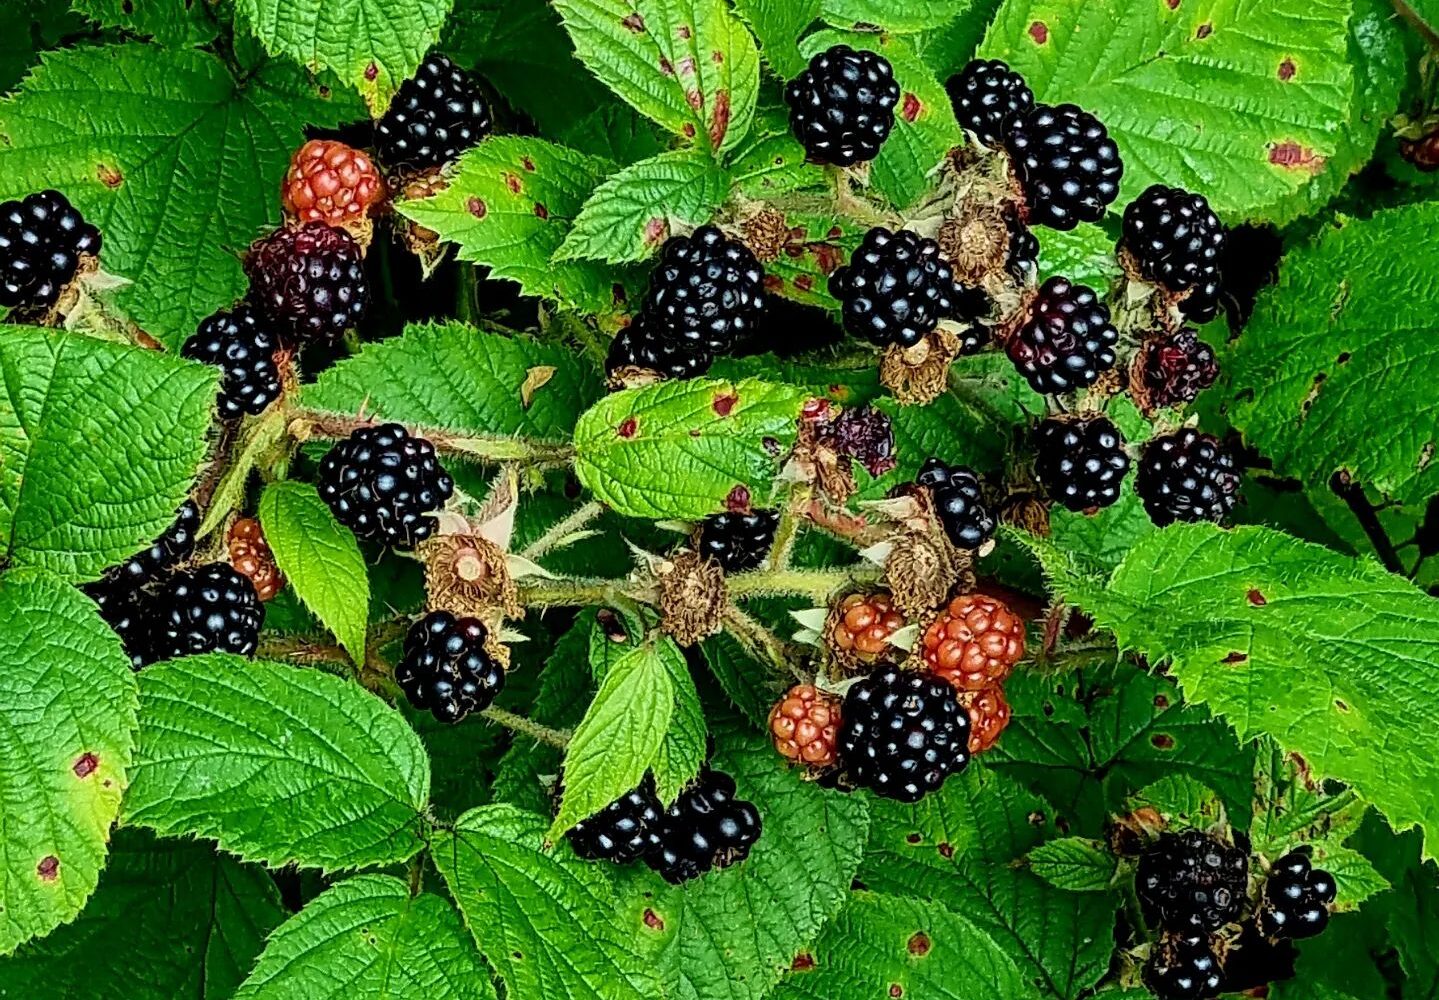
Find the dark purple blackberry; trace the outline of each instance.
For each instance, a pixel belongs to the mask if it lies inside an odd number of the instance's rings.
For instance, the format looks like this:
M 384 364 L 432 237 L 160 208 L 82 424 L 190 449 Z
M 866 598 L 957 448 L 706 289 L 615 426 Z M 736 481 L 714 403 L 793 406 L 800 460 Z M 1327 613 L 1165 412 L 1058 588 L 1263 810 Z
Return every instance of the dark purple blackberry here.
M 1202 935 L 1167 935 L 1154 945 L 1144 969 L 1143 978 L 1145 984 L 1158 1000 L 1207 1000 L 1219 996 L 1223 983 L 1219 961 L 1207 937 Z
M 950 266 L 942 257 L 938 243 L 908 230 L 892 231 L 880 226 L 869 231 L 846 265 L 839 268 L 829 277 L 829 290 L 841 303 L 844 328 L 852 335 L 862 337 L 881 347 L 894 344 L 907 348 L 916 345 L 944 319 L 955 317 L 959 292 Z
M 1246 852 L 1198 830 L 1187 830 L 1180 833 L 1166 833 L 1141 857 L 1136 874 L 1136 889 L 1146 918 L 1165 930 L 1183 933 L 1208 933 L 1238 919 L 1247 900 L 1248 857 Z
M 1106 417 L 1094 417 L 1083 420 L 1046 419 L 1037 427 L 1034 437 L 1037 476 L 1051 499 L 1072 511 L 1081 512 L 1107 507 L 1119 499 L 1121 487 L 1130 465 L 1123 436 L 1115 425 Z
M 617 334 L 612 341 L 606 361 L 606 373 L 613 378 L 627 368 L 651 371 L 662 377 L 674 379 L 685 379 L 697 377 L 708 372 L 714 357 L 706 350 L 659 336 L 648 321 L 642 315 Z
M 1293 943 L 1286 940 L 1271 941 L 1261 932 L 1253 918 L 1242 923 L 1239 936 L 1232 941 L 1223 959 L 1223 991 L 1227 993 L 1241 993 L 1294 977 L 1298 953 Z
M 148 645 L 155 661 L 212 652 L 223 652 L 247 656 L 254 655 L 265 613 L 252 582 L 226 563 L 216 562 L 176 573 L 160 587 L 151 606 L 154 615 L 147 623 L 153 630 Z
M 1142 346 L 1142 377 L 1151 404 L 1156 407 L 1178 407 L 1193 402 L 1202 391 L 1213 385 L 1220 372 L 1213 350 L 1188 327 L 1148 339 Z
M 1258 928 L 1267 937 L 1277 939 L 1302 939 L 1316 936 L 1326 928 L 1330 918 L 1329 907 L 1336 897 L 1337 887 L 1333 876 L 1324 870 L 1314 869 L 1307 849 L 1300 849 L 1282 857 L 1273 865 L 1265 885 L 1263 902 L 1258 914 Z
M 1025 195 L 1029 223 L 1070 231 L 1081 222 L 1098 222 L 1117 195 L 1123 168 L 1117 147 L 1098 118 L 1072 104 L 1053 106 L 1038 104 L 1016 117 L 1005 141 Z
M 844 700 L 838 743 L 839 758 L 851 782 L 886 798 L 911 803 L 940 788 L 949 775 L 962 771 L 969 763 L 969 716 L 949 682 L 929 672 L 883 665 L 851 687 Z
M 679 885 L 711 870 L 727 868 L 744 860 L 761 835 L 762 823 L 759 812 L 751 802 L 737 798 L 735 780 L 728 774 L 707 766 L 662 816 L 658 832 L 659 844 L 646 857 L 646 862 L 668 882 Z
M 220 367 L 222 374 L 217 406 L 223 419 L 234 419 L 245 413 L 258 416 L 281 394 L 281 378 L 274 356 L 279 346 L 277 338 L 265 327 L 248 306 L 242 305 L 232 310 L 221 311 L 202 321 L 197 331 L 182 347 L 182 355 L 193 360 Z
M 369 294 L 360 247 L 346 231 L 317 221 L 298 226 L 285 226 L 253 245 L 244 265 L 250 284 L 250 300 L 257 310 L 276 330 L 300 343 L 334 343 L 359 322 L 367 306 Z
M 87 223 L 61 192 L 47 190 L 0 204 L 0 305 L 8 308 L 47 309 L 55 305 L 62 291 L 74 279 L 83 256 L 98 256 L 103 242 L 99 229 Z
M 1034 95 L 1021 76 L 1002 61 L 975 59 L 949 80 L 946 85 L 958 123 L 986 146 L 997 147 L 1001 145 L 1016 117 L 1033 107 Z
M 348 438 L 335 444 L 320 463 L 318 491 L 341 523 L 350 528 L 355 535 L 397 549 L 408 549 L 432 535 L 436 521 L 430 515 L 440 510 L 453 493 L 453 482 L 437 459 L 433 445 L 423 438 L 413 437 L 398 423 L 357 428 Z
M 1010 238 L 1005 267 L 1008 274 L 1019 284 L 1025 284 L 1036 271 L 1040 252 L 1040 244 L 1038 239 L 1028 227 L 1014 214 L 1010 214 L 1006 220 Z
M 996 525 L 994 517 L 984 502 L 980 481 L 973 470 L 963 466 L 948 466 L 936 458 L 930 458 L 922 468 L 915 483 L 930 490 L 935 511 L 950 540 L 957 548 L 975 550 L 993 537 Z
M 665 242 L 642 305 L 643 321 L 659 336 L 691 354 L 726 354 L 754 330 L 764 305 L 764 269 L 745 245 L 729 238 L 713 226 L 703 226 L 690 236 L 675 236 Z
M 1005 344 L 1008 356 L 1036 393 L 1059 394 L 1093 385 L 1101 374 L 1115 365 L 1118 332 L 1111 322 L 1108 308 L 1100 302 L 1093 290 L 1062 277 L 1051 277 L 1041 286 L 1031 304 L 1026 320 Z
M 1240 478 L 1233 457 L 1218 439 L 1191 428 L 1183 429 L 1155 438 L 1146 444 L 1141 455 L 1135 489 L 1153 523 L 1162 527 L 1174 522 L 1220 521 L 1237 503 Z
M 121 641 L 122 646 L 134 669 L 138 669 L 150 661 L 149 637 L 150 629 L 147 620 L 147 601 L 142 592 L 126 586 L 121 580 L 107 578 L 86 585 L 80 589 L 97 605 L 101 617 Z
M 727 512 L 709 516 L 701 525 L 696 546 L 700 556 L 713 559 L 729 574 L 756 568 L 763 562 L 770 549 L 778 522 L 778 512 L 761 510 L 748 513 Z
M 1181 189 L 1157 184 L 1151 186 L 1127 206 L 1123 215 L 1121 247 L 1127 249 L 1138 266 L 1142 277 L 1175 294 L 1191 293 L 1180 304 L 1180 310 L 1196 322 L 1206 322 L 1216 315 L 1222 287 L 1221 264 L 1226 236 L 1225 228 L 1202 195 L 1189 193 Z
M 659 829 L 664 808 L 656 795 L 652 778 L 648 775 L 638 787 L 606 806 L 598 813 L 578 823 L 566 835 L 578 856 L 587 860 L 601 860 L 624 864 L 638 860 L 660 848 Z
M 893 129 L 896 109 L 901 93 L 888 60 L 873 52 L 856 50 L 842 43 L 812 57 L 807 69 L 787 85 L 784 96 L 790 110 L 790 127 L 812 160 L 843 167 L 874 159 Z
M 395 679 L 411 705 L 418 709 L 429 710 L 438 721 L 456 724 L 469 714 L 489 707 L 504 686 L 505 672 L 486 649 L 487 629 L 477 618 L 459 618 L 443 610 L 431 612 L 410 627 L 405 639 L 401 657 L 394 670 Z
M 375 128 L 377 154 L 382 163 L 393 169 L 420 171 L 445 165 L 486 137 L 493 127 L 490 109 L 471 77 L 441 53 L 431 53 L 418 68 L 414 77 L 402 84 Z
M 858 462 L 872 476 L 878 477 L 892 470 L 897 464 L 891 418 L 881 410 L 866 405 L 845 409 L 833 420 L 824 425 L 818 433 L 819 440 L 840 456 Z
M 186 499 L 178 509 L 175 520 L 168 529 L 147 548 L 106 572 L 105 579 L 117 583 L 120 588 L 133 590 L 152 581 L 190 556 L 194 550 L 197 533 L 201 523 L 200 509 L 193 501 Z

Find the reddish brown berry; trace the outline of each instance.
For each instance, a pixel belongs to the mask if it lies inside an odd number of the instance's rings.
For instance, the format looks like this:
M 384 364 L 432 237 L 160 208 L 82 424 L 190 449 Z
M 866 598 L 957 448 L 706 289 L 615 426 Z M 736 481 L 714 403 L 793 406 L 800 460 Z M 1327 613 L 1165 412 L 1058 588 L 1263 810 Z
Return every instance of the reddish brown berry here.
M 948 680 L 959 690 L 977 691 L 992 687 L 1003 682 L 1024 654 L 1024 622 L 1002 602 L 983 594 L 966 594 L 953 599 L 948 606 L 926 630 L 922 638 L 922 656 L 929 669 Z
M 792 687 L 771 711 L 768 725 L 776 749 L 787 759 L 818 768 L 827 767 L 835 762 L 837 733 L 841 716 L 839 699 L 810 685 L 803 684 Z
M 285 579 L 278 567 L 258 521 L 252 518 L 240 518 L 231 528 L 227 538 L 229 561 L 233 568 L 252 582 L 261 601 L 269 601 L 284 587 Z
M 364 218 L 371 207 L 383 198 L 384 184 L 374 164 L 365 153 L 339 142 L 311 139 L 295 153 L 282 187 L 282 201 L 287 214 L 300 222 L 318 221 L 334 226 L 341 226 Z
M 891 596 L 886 593 L 863 594 L 857 593 L 846 596 L 837 609 L 829 637 L 833 648 L 842 656 L 848 656 L 863 662 L 872 663 L 891 656 L 897 649 L 889 643 L 890 636 L 907 625 L 904 616 L 894 607 Z
M 1432 172 L 1439 169 L 1439 129 L 1435 129 L 1417 140 L 1401 139 L 1399 145 L 1402 157 L 1420 170 L 1426 172 Z
M 971 723 L 968 748 L 971 754 L 983 753 L 994 745 L 1010 721 L 1011 709 L 1005 698 L 1001 687 L 997 686 L 980 691 L 966 691 L 958 693 L 958 700 L 968 711 Z

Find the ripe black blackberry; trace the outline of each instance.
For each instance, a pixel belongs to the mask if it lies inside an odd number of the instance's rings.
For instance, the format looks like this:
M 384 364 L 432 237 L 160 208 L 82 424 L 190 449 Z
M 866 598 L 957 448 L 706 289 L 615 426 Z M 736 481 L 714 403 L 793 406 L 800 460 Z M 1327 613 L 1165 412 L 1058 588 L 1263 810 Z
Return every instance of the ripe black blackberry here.
M 1246 852 L 1199 830 L 1187 830 L 1180 833 L 1166 833 L 1141 857 L 1136 875 L 1136 889 L 1146 918 L 1168 931 L 1183 933 L 1211 932 L 1238 918 L 1247 899 L 1248 857 Z
M 1037 393 L 1060 394 L 1093 385 L 1101 374 L 1115 365 L 1118 333 L 1110 320 L 1109 310 L 1090 288 L 1057 276 L 1049 279 L 1041 286 L 1031 303 L 1027 318 L 1006 343 L 1007 355 Z
M 75 278 L 83 256 L 98 256 L 103 242 L 99 229 L 87 223 L 61 192 L 46 190 L 18 200 L 0 203 L 0 306 L 15 308 L 48 309 L 56 303 L 62 291 Z
M 812 160 L 843 167 L 874 159 L 893 129 L 900 92 L 890 62 L 876 53 L 856 50 L 842 43 L 814 56 L 806 69 L 786 86 L 785 99 L 789 107 L 791 129 Z
M 1011 214 L 1005 219 L 1010 238 L 1005 267 L 1007 273 L 1019 284 L 1025 284 L 1036 270 L 1040 251 L 1039 240 L 1027 226 L 1018 218 L 1017 214 Z
M 707 350 L 682 342 L 676 342 L 658 335 L 649 321 L 642 315 L 614 337 L 606 361 L 606 374 L 612 377 L 619 375 L 627 368 L 651 371 L 665 378 L 684 379 L 698 377 L 708 371 L 714 358 Z
M 1202 935 L 1167 935 L 1154 945 L 1143 973 L 1144 982 L 1158 1000 L 1209 1000 L 1220 995 L 1223 984 L 1220 963 L 1207 937 Z
M 1204 196 L 1157 184 L 1151 186 L 1126 207 L 1123 215 L 1121 247 L 1129 251 L 1144 278 L 1175 294 L 1190 293 L 1180 304 L 1181 311 L 1197 322 L 1206 322 L 1216 315 L 1222 283 L 1220 268 L 1226 235 L 1225 229 Z
M 997 147 L 1003 143 L 1016 117 L 1033 107 L 1035 97 L 1021 75 L 999 60 L 974 59 L 946 83 L 958 123 L 986 146 Z
M 97 606 L 101 617 L 118 637 L 133 669 L 139 669 L 149 661 L 150 651 L 148 643 L 150 631 L 147 621 L 147 600 L 141 592 L 125 585 L 121 580 L 108 578 L 85 585 L 82 590 Z
M 930 489 L 935 511 L 950 540 L 957 548 L 975 550 L 993 537 L 996 525 L 994 517 L 984 502 L 980 481 L 973 470 L 962 466 L 949 466 L 936 458 L 929 458 L 916 479 L 916 485 Z
M 1258 913 L 1258 928 L 1267 937 L 1278 939 L 1302 939 L 1316 936 L 1326 928 L 1330 918 L 1329 906 L 1336 898 L 1337 890 L 1334 878 L 1328 872 L 1313 868 L 1308 850 L 1301 849 L 1284 856 L 1275 863 L 1265 884 L 1263 904 Z
M 253 245 L 244 265 L 250 284 L 250 302 L 275 329 L 299 342 L 334 343 L 359 322 L 367 306 L 369 294 L 360 247 L 346 231 L 316 221 L 299 226 L 285 226 Z
M 566 835 L 577 855 L 587 860 L 604 860 L 621 865 L 638 860 L 660 848 L 659 829 L 664 808 L 656 795 L 652 777 L 647 775 L 638 787 L 606 806 L 598 813 L 576 824 Z
M 882 666 L 849 688 L 841 712 L 842 724 L 838 739 L 839 758 L 851 781 L 889 799 L 911 803 L 940 788 L 949 775 L 962 771 L 969 762 L 970 717 L 950 683 L 928 671 Z
M 878 477 L 893 469 L 897 464 L 891 418 L 885 412 L 868 405 L 844 409 L 838 416 L 821 427 L 817 435 L 818 440 L 840 456 L 859 463 L 872 476 Z
M 764 270 L 752 252 L 741 243 L 730 239 L 714 226 L 703 226 L 690 236 L 675 236 L 665 242 L 641 307 L 646 322 L 659 336 L 691 354 L 726 354 L 754 330 L 764 305 Z
M 934 330 L 940 320 L 955 317 L 960 289 L 936 242 L 908 230 L 893 231 L 875 226 L 867 234 L 846 265 L 836 269 L 829 279 L 829 292 L 841 301 L 844 327 L 850 334 L 868 339 L 878 346 L 912 347 Z
M 183 357 L 220 367 L 222 374 L 218 399 L 219 412 L 223 419 L 234 419 L 244 414 L 259 415 L 281 394 L 281 378 L 274 357 L 279 341 L 246 304 L 231 310 L 220 311 L 201 322 L 197 332 L 182 346 Z
M 430 711 L 438 721 L 456 724 L 469 714 L 489 707 L 504 686 L 505 672 L 485 648 L 489 630 L 479 620 L 469 617 L 459 618 L 447 611 L 432 611 L 410 627 L 405 639 L 401 657 L 394 670 L 395 679 L 413 707 Z
M 707 766 L 664 813 L 659 824 L 659 844 L 646 855 L 646 863 L 670 883 L 679 884 L 697 877 L 712 869 L 727 868 L 744 860 L 761 835 L 763 822 L 753 803 L 737 798 L 735 780 L 728 774 Z
M 1103 416 L 1083 420 L 1046 419 L 1035 430 L 1036 470 L 1039 480 L 1051 498 L 1070 510 L 1080 512 L 1106 507 L 1119 500 L 1121 486 L 1130 466 L 1123 436 L 1115 425 Z
M 1182 406 L 1194 401 L 1199 393 L 1213 385 L 1220 372 L 1213 350 L 1188 327 L 1174 332 L 1147 339 L 1142 347 L 1142 377 L 1151 405 L 1158 407 Z
M 1039 104 L 1016 116 L 1005 142 L 1025 195 L 1029 223 L 1070 231 L 1081 222 L 1097 222 L 1117 196 L 1123 168 L 1118 150 L 1101 121 L 1071 103 L 1054 106 Z
M 179 572 L 165 581 L 156 594 L 153 604 L 152 636 L 149 643 L 154 661 L 211 652 L 222 652 L 250 656 L 255 652 L 265 612 L 252 582 L 223 561 Z
M 778 522 L 778 514 L 774 511 L 761 510 L 748 513 L 727 512 L 709 516 L 701 525 L 696 544 L 700 556 L 715 559 L 726 573 L 736 573 L 755 568 L 763 562 L 771 547 Z
M 398 423 L 357 428 L 348 438 L 333 445 L 319 466 L 318 491 L 340 522 L 350 528 L 356 536 L 398 549 L 409 549 L 432 534 L 436 522 L 430 515 L 439 510 L 453 493 L 453 482 L 437 459 L 433 445 L 423 438 L 413 437 Z
M 445 165 L 482 140 L 491 132 L 493 125 L 489 106 L 469 75 L 441 53 L 431 53 L 420 65 L 414 77 L 402 84 L 375 128 L 377 153 L 382 163 L 393 169 L 420 171 Z
M 193 501 L 186 499 L 177 510 L 176 519 L 165 532 L 145 549 L 106 572 L 105 579 L 113 582 L 123 589 L 133 590 L 153 581 L 163 573 L 190 556 L 194 550 L 197 533 L 201 523 L 200 509 Z
M 1177 521 L 1220 521 L 1237 503 L 1240 478 L 1233 457 L 1218 439 L 1191 428 L 1184 428 L 1155 438 L 1146 444 L 1141 455 L 1135 489 L 1153 523 L 1162 527 Z

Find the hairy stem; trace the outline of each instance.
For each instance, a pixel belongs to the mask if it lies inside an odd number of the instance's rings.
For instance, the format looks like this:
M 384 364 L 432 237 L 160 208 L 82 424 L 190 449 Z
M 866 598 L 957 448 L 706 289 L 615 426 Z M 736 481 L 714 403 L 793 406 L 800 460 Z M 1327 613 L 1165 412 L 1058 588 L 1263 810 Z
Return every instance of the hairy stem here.
M 563 578 L 552 580 L 548 579 L 522 580 L 518 582 L 518 601 L 526 607 L 553 607 L 599 605 L 615 603 L 632 596 L 643 599 L 639 594 L 630 594 L 634 586 L 627 581 L 616 579 L 580 579 Z
M 489 720 L 514 731 L 561 750 L 566 748 L 573 733 L 548 727 L 506 710 L 493 706 L 479 713 Z
M 809 505 L 811 494 L 810 488 L 796 488 L 791 494 L 779 517 L 766 566 L 771 571 L 784 569 L 789 566 L 804 515 Z
M 875 582 L 880 578 L 881 571 L 876 567 L 862 565 L 844 569 L 784 570 L 763 570 L 738 574 L 727 579 L 728 594 L 734 599 L 773 594 L 802 596 L 821 604 L 842 590 Z
M 772 665 L 780 672 L 787 673 L 800 683 L 809 681 L 791 653 L 788 644 L 773 632 L 731 603 L 722 613 L 722 620 L 725 627 L 745 649 L 757 658 Z
M 552 525 L 544 534 L 519 553 L 523 557 L 533 561 L 541 557 L 554 549 L 569 536 L 581 530 L 604 511 L 599 502 L 591 501 L 584 504 L 571 514 Z

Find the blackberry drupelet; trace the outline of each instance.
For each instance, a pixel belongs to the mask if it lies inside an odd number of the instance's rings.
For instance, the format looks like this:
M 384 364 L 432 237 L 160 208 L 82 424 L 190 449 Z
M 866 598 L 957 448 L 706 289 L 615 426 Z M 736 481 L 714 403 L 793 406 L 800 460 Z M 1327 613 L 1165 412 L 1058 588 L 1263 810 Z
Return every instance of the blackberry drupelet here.
M 1167 935 L 1154 945 L 1143 973 L 1144 983 L 1159 1000 L 1207 1000 L 1219 996 L 1223 985 L 1219 961 L 1207 938 L 1201 935 Z
M 1010 337 L 1006 345 L 1007 355 L 1037 393 L 1060 394 L 1093 385 L 1101 374 L 1115 365 L 1118 333 L 1110 320 L 1109 310 L 1090 288 L 1056 276 L 1049 279 L 1041 286 L 1030 305 L 1027 319 Z
M 659 845 L 646 856 L 646 863 L 670 883 L 679 884 L 697 877 L 712 869 L 723 869 L 743 861 L 761 835 L 762 823 L 759 812 L 751 802 L 737 798 L 735 780 L 726 773 L 707 766 L 662 816 L 659 829 Z
M 773 541 L 778 522 L 778 512 L 761 510 L 748 513 L 727 512 L 710 516 L 702 523 L 696 545 L 700 556 L 716 560 L 726 573 L 735 573 L 756 568 L 763 562 Z
M 418 709 L 429 710 L 436 719 L 445 723 L 457 723 L 469 714 L 488 708 L 505 684 L 505 672 L 485 648 L 489 630 L 478 619 L 467 617 L 459 618 L 447 611 L 432 611 L 412 626 L 406 636 L 401 657 L 394 670 L 395 678 L 411 705 Z
M 577 855 L 584 859 L 609 861 L 618 864 L 625 864 L 641 859 L 659 847 L 659 827 L 664 809 L 656 794 L 652 777 L 648 774 L 639 786 L 607 805 L 598 813 L 576 824 L 566 835 Z
M 1240 478 L 1233 457 L 1218 439 L 1191 428 L 1182 428 L 1175 432 L 1154 438 L 1146 444 L 1141 455 L 1136 483 L 1136 491 L 1152 521 L 1162 527 L 1175 522 L 1220 521 L 1237 503 Z
M 889 799 L 911 803 L 940 788 L 949 775 L 960 772 L 968 765 L 970 726 L 968 711 L 959 703 L 953 686 L 930 672 L 883 666 L 850 687 L 841 709 L 842 722 L 839 734 L 839 757 L 852 782 Z
M 265 613 L 252 582 L 233 569 L 228 563 L 217 562 L 178 572 L 163 583 L 153 601 L 150 625 L 152 632 L 148 645 L 155 661 L 211 652 L 221 652 L 249 656 L 254 654 Z
M 1021 76 L 1001 60 L 974 59 L 946 83 L 958 123 L 986 146 L 997 147 L 1002 144 L 1017 116 L 1034 106 L 1034 95 Z
M 892 130 L 901 93 L 888 60 L 873 52 L 856 50 L 842 43 L 814 56 L 805 70 L 787 85 L 784 96 L 790 110 L 790 127 L 812 160 L 844 167 L 874 159 Z
M 97 606 L 101 617 L 118 637 L 133 669 L 139 669 L 150 661 L 149 639 L 150 635 L 147 612 L 147 599 L 141 591 L 125 586 L 122 580 L 103 579 L 83 586 L 82 590 Z
M 658 336 L 691 354 L 723 354 L 729 352 L 755 329 L 764 305 L 764 269 L 746 246 L 729 238 L 713 226 L 703 226 L 690 236 L 676 236 L 666 241 L 652 275 L 641 309 L 645 322 Z
M 922 468 L 915 483 L 930 490 L 935 512 L 952 544 L 961 549 L 977 549 L 992 538 L 996 527 L 995 519 L 984 501 L 979 479 L 972 469 L 960 466 L 949 466 L 935 458 L 930 458 Z
M 1180 833 L 1166 833 L 1141 857 L 1136 875 L 1136 889 L 1146 917 L 1165 930 L 1186 933 L 1211 932 L 1238 918 L 1247 899 L 1248 853 L 1199 830 L 1187 830 Z
M 420 171 L 445 165 L 486 137 L 493 128 L 490 108 L 470 76 L 442 54 L 432 53 L 421 63 L 414 77 L 402 84 L 375 128 L 377 151 L 380 160 L 390 168 Z
M 167 530 L 148 547 L 107 572 L 106 579 L 132 590 L 151 582 L 190 556 L 195 548 L 196 536 L 201 523 L 200 511 L 194 501 L 186 499 L 177 510 L 176 519 Z
M 15 308 L 47 309 L 55 305 L 64 289 L 75 278 L 83 256 L 98 256 L 103 241 L 96 226 L 89 225 L 63 194 L 53 190 L 46 190 L 18 200 L 0 203 L 0 306 Z
M 1177 407 L 1193 402 L 1201 392 L 1214 384 L 1219 374 L 1219 368 L 1213 350 L 1188 327 L 1174 332 L 1147 339 L 1142 347 L 1142 378 L 1151 404 L 1156 407 Z
M 1015 215 L 1011 215 L 1005 220 L 1009 233 L 1009 243 L 1005 266 L 1006 271 L 1013 280 L 1022 285 L 1026 283 L 1032 274 L 1036 272 L 1040 248 L 1039 240 L 1027 226 Z
M 1225 229 L 1204 196 L 1157 184 L 1151 186 L 1126 207 L 1123 216 L 1121 246 L 1129 251 L 1144 278 L 1175 294 L 1190 293 L 1180 304 L 1180 310 L 1196 322 L 1206 322 L 1216 316 L 1222 284 L 1220 268 L 1226 235 Z
M 1103 416 L 1080 420 L 1045 419 L 1034 433 L 1037 476 L 1051 499 L 1072 511 L 1080 512 L 1107 507 L 1119 499 L 1121 486 L 1130 466 L 1123 436 L 1113 422 Z
M 868 405 L 845 408 L 839 415 L 820 429 L 817 436 L 819 441 L 830 448 L 838 455 L 859 463 L 872 476 L 878 477 L 895 468 L 897 461 L 894 451 L 894 439 L 891 419 L 885 412 Z
M 685 379 L 697 377 L 708 371 L 713 361 L 713 355 L 703 348 L 667 339 L 659 335 L 642 315 L 617 334 L 611 343 L 606 362 L 606 373 L 611 377 L 619 376 L 626 369 L 637 369 L 653 372 L 662 377 L 674 379 Z
M 1099 120 L 1071 103 L 1054 106 L 1039 104 L 1016 116 L 1005 142 L 1025 195 L 1029 223 L 1067 231 L 1084 222 L 1097 222 L 1117 196 L 1123 168 L 1118 149 Z
M 1329 907 L 1336 897 L 1337 889 L 1333 876 L 1325 871 L 1313 868 L 1308 850 L 1300 849 L 1279 859 L 1272 868 L 1265 886 L 1263 903 L 1258 915 L 1258 928 L 1265 936 L 1278 939 L 1302 939 L 1316 936 L 1324 930 L 1330 919 Z
M 943 319 L 955 317 L 958 291 L 951 268 L 941 255 L 938 243 L 908 230 L 892 231 L 880 226 L 870 229 L 846 266 L 839 267 L 829 278 L 829 291 L 841 302 L 844 328 L 852 335 L 862 337 L 881 347 L 893 344 L 908 348 L 920 342 Z
M 253 246 L 244 266 L 250 282 L 250 300 L 260 314 L 281 332 L 301 343 L 334 343 L 359 322 L 367 306 L 369 293 L 360 246 L 346 231 L 317 221 L 297 226 L 282 227 Z
M 350 528 L 356 536 L 399 549 L 409 549 L 432 534 L 436 522 L 430 515 L 441 509 L 453 492 L 453 482 L 437 459 L 433 445 L 425 439 L 412 436 L 397 423 L 359 428 L 331 448 L 319 466 L 318 491 L 340 522 Z
M 182 355 L 193 360 L 218 366 L 222 372 L 218 400 L 219 414 L 225 419 L 235 419 L 244 414 L 258 415 L 281 395 L 281 377 L 273 355 L 279 347 L 278 339 L 246 304 L 230 310 L 223 310 L 202 321 L 197 331 L 182 347 Z

